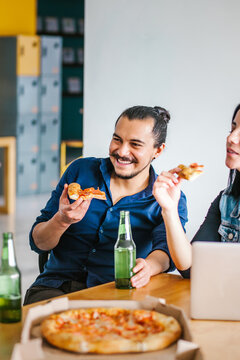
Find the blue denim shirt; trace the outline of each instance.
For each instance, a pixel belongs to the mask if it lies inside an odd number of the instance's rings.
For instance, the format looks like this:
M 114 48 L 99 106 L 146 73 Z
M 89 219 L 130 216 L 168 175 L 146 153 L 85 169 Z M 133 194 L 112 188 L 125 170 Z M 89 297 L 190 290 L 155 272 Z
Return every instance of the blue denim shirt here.
M 152 189 L 157 176 L 151 165 L 150 170 L 150 179 L 147 188 L 136 194 L 122 198 L 117 203 L 113 205 L 110 188 L 110 178 L 112 170 L 112 165 L 110 159 L 84 158 L 73 162 L 67 169 L 46 205 L 34 224 L 30 234 L 30 244 L 32 249 L 38 253 L 42 252 L 35 244 L 31 233 L 36 224 L 49 220 L 58 210 L 60 197 L 65 183 L 78 182 L 82 188 L 97 187 L 106 193 L 107 201 L 93 199 L 87 212 L 82 220 L 72 225 L 63 233 L 57 246 L 51 251 L 49 260 L 45 266 L 44 272 L 39 275 L 33 285 L 43 285 L 53 287 L 59 287 L 65 281 L 73 280 L 80 281 L 83 272 L 87 272 L 87 288 L 114 280 L 114 247 L 118 233 L 120 210 L 129 210 L 133 237 L 136 245 L 137 257 L 146 258 L 153 250 L 161 250 L 168 254 L 170 261 L 169 272 L 175 268 L 170 256 L 166 240 L 166 232 L 161 213 L 161 208 L 152 194 Z M 183 228 L 187 220 L 186 196 L 181 192 L 178 209 Z
M 234 197 L 235 196 L 230 195 L 232 188 L 233 180 L 230 185 L 223 191 L 220 201 L 219 206 L 221 214 L 221 223 L 219 227 L 218 231 L 221 237 L 221 242 L 240 242 L 240 204 L 239 199 Z

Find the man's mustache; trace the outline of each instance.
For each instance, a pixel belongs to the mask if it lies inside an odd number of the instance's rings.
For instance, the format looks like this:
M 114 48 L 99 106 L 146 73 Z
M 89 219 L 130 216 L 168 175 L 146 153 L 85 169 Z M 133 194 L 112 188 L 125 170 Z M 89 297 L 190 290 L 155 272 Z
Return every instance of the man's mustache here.
M 117 159 L 117 160 L 126 161 L 134 163 L 137 163 L 136 159 L 132 158 L 124 157 L 122 157 L 115 153 L 109 153 L 109 155 Z

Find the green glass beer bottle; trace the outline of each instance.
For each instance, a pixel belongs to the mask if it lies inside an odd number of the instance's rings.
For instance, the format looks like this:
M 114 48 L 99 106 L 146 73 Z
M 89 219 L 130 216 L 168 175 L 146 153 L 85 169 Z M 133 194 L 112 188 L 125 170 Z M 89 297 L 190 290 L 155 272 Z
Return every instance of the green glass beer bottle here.
M 11 323 L 21 321 L 21 275 L 19 270 L 17 266 L 14 245 L 13 237 L 13 233 L 7 232 L 3 234 L 3 241 L 1 261 L 0 276 L 0 322 L 5 323 Z
M 129 211 L 120 211 L 120 219 L 118 233 L 118 238 L 114 248 L 115 277 L 115 284 L 116 288 L 123 289 L 129 289 L 133 288 L 131 282 L 130 278 L 134 275 L 133 270 L 136 263 L 136 247 L 134 242 L 132 238 L 132 235 L 130 221 Z

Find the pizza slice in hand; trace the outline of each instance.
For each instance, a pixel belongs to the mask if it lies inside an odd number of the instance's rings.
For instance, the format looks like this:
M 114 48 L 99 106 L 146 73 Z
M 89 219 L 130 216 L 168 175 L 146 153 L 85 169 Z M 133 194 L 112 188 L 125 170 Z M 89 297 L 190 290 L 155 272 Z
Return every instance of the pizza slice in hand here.
M 203 169 L 204 165 L 198 165 L 197 163 L 193 163 L 188 166 L 186 166 L 182 164 L 178 165 L 178 169 L 179 167 L 181 170 L 178 174 L 178 176 L 186 180 L 192 180 L 194 179 L 203 173 Z
M 80 198 L 82 198 L 84 200 L 93 198 L 101 200 L 106 200 L 106 196 L 105 192 L 99 190 L 99 187 L 98 189 L 94 189 L 93 187 L 82 190 L 80 185 L 77 183 L 70 183 L 68 187 L 68 194 L 69 198 L 73 200 L 77 200 Z

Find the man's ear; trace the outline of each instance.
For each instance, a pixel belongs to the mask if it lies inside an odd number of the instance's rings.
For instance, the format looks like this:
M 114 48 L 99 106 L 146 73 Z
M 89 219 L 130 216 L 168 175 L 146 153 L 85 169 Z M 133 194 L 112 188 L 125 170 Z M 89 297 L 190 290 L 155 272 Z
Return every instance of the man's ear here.
M 155 149 L 155 154 L 153 160 L 155 159 L 161 154 L 165 147 L 165 143 L 161 143 L 163 144 L 159 147 Z

